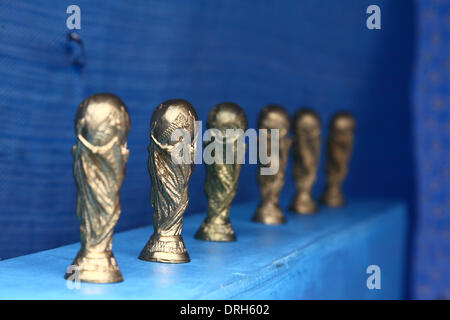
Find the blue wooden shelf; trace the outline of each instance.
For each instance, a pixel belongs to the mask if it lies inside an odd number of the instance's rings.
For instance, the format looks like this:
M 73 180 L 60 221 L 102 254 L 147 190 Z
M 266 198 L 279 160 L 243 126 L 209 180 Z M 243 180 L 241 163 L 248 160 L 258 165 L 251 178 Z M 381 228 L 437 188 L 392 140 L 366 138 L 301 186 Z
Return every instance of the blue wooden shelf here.
M 192 260 L 190 263 L 173 265 L 141 261 L 137 257 L 154 229 L 149 226 L 117 234 L 114 241 L 114 252 L 124 277 L 125 282 L 114 284 L 92 284 L 82 283 L 80 289 L 68 289 L 63 278 L 66 269 L 71 263 L 79 248 L 79 243 L 7 260 L 0 261 L 0 299 L 399 299 L 404 297 L 406 252 L 407 212 L 404 203 L 391 201 L 359 200 L 350 202 L 345 208 L 337 209 L 322 208 L 318 214 L 309 216 L 300 216 L 287 212 L 288 224 L 280 226 L 265 226 L 250 221 L 256 202 L 237 204 L 232 207 L 231 218 L 239 240 L 232 243 L 214 243 L 197 240 L 192 237 L 204 218 L 204 214 L 190 216 L 185 219 L 183 236 Z M 368 276 L 365 269 L 370 265 L 378 265 L 381 270 L 381 290 L 368 290 L 366 283 Z

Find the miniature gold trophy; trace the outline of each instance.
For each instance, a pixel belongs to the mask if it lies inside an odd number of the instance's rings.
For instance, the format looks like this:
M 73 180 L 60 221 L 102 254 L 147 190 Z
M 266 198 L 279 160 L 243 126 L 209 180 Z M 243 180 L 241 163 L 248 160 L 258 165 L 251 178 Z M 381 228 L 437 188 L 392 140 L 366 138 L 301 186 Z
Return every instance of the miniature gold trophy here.
M 215 137 L 205 144 L 205 151 L 211 143 L 220 146 L 220 150 L 216 150 L 215 159 L 217 160 L 210 164 L 206 163 L 206 171 L 205 192 L 208 198 L 207 216 L 197 232 L 194 238 L 210 241 L 236 241 L 236 236 L 229 218 L 231 204 L 237 192 L 238 181 L 242 164 L 238 160 L 241 151 L 245 154 L 245 142 L 236 134 L 227 134 L 227 130 L 239 130 L 243 133 L 247 128 L 247 119 L 243 109 L 234 103 L 223 103 L 214 107 L 209 114 L 207 124 L 207 129 L 214 129 L 216 133 Z M 230 150 L 233 157 L 233 161 L 226 161 L 226 154 L 230 154 Z
M 154 210 L 153 217 L 154 232 L 140 254 L 140 259 L 149 261 L 171 263 L 184 263 L 190 261 L 181 233 L 183 225 L 183 215 L 189 202 L 188 191 L 188 186 L 194 166 L 193 161 L 195 150 L 195 123 L 197 119 L 197 115 L 193 106 L 185 100 L 178 99 L 167 101 L 158 106 L 151 117 L 151 126 L 148 165 L 151 181 L 151 203 Z M 180 146 L 186 148 L 182 151 L 184 159 L 190 161 L 175 161 L 174 155 L 179 155 L 178 151 Z M 180 130 L 187 135 L 181 138 L 174 136 Z
M 356 126 L 356 122 L 353 116 L 347 112 L 337 112 L 330 122 L 330 130 L 327 142 L 327 161 L 326 165 L 327 181 L 326 188 L 321 200 L 325 204 L 331 207 L 339 207 L 345 204 L 345 199 L 342 190 L 342 184 L 348 172 L 348 165 L 353 148 L 354 136 L 354 130 Z
M 294 140 L 294 174 L 297 190 L 298 191 L 290 209 L 300 214 L 308 214 L 317 212 L 317 206 L 311 194 L 312 187 L 316 179 L 319 162 L 320 148 L 320 140 L 321 126 L 319 117 L 313 110 L 305 108 L 298 111 L 295 117 L 294 130 L 295 137 Z
M 267 129 L 267 137 L 264 141 L 258 140 L 258 148 L 260 149 L 263 143 L 266 143 L 266 151 L 273 157 L 271 153 L 274 148 L 271 143 L 271 129 L 279 129 L 279 141 L 277 142 L 279 146 L 277 158 L 270 158 L 278 163 L 278 171 L 274 174 L 262 174 L 262 167 L 270 167 L 273 163 L 262 164 L 260 160 L 257 176 L 261 195 L 261 201 L 253 217 L 253 221 L 268 224 L 280 224 L 285 223 L 285 218 L 279 204 L 279 196 L 285 182 L 285 171 L 287 164 L 289 152 L 292 140 L 288 136 L 290 128 L 290 122 L 289 115 L 283 107 L 275 105 L 269 105 L 262 110 L 259 116 L 258 125 L 258 129 Z
M 72 266 L 78 269 L 79 281 L 99 283 L 107 283 L 124 281 L 112 251 L 113 231 L 121 213 L 120 191 L 125 175 L 129 152 L 127 148 L 127 137 L 130 127 L 130 119 L 125 105 L 117 96 L 110 94 L 96 94 L 85 99 L 78 108 L 75 120 L 75 130 L 77 137 L 77 142 L 72 151 L 74 159 L 73 172 L 77 188 L 77 215 L 80 220 L 80 227 L 81 249 L 73 262 Z M 65 279 L 70 278 L 71 274 L 66 272 Z

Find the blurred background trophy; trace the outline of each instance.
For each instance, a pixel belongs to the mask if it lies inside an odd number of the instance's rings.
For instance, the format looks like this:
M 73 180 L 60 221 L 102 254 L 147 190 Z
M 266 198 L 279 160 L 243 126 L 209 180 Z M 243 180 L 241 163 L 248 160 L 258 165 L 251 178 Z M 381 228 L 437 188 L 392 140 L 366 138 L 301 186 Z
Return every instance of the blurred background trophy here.
M 229 218 L 231 204 L 236 194 L 241 167 L 245 160 L 245 155 L 246 147 L 243 134 L 247 127 L 247 119 L 243 109 L 234 103 L 223 103 L 214 107 L 209 114 L 207 123 L 207 127 L 213 136 L 211 140 L 205 143 L 205 151 L 213 147 L 214 160 L 209 163 L 207 159 L 204 159 L 206 164 L 206 171 L 205 192 L 208 198 L 207 216 L 197 232 L 194 238 L 210 241 L 236 241 L 236 236 Z M 229 129 L 234 130 L 241 130 L 242 134 L 230 133 Z
M 354 132 L 356 124 L 354 117 L 349 112 L 337 112 L 330 121 L 330 130 L 327 142 L 327 160 L 326 164 L 327 182 L 325 191 L 321 199 L 323 203 L 331 207 L 338 207 L 344 205 L 345 199 L 342 190 L 342 184 L 348 172 L 348 166 L 353 147 L 354 137 Z
M 118 282 L 124 280 L 112 251 L 113 231 L 121 213 L 120 191 L 125 175 L 129 152 L 127 148 L 127 137 L 130 127 L 130 119 L 125 105 L 117 96 L 110 94 L 96 94 L 85 99 L 79 106 L 75 120 L 75 130 L 77 137 L 77 142 L 72 150 L 74 161 L 73 172 L 77 188 L 77 215 L 80 220 L 80 228 L 81 248 L 72 265 L 77 269 L 81 281 L 87 282 L 102 283 Z M 65 278 L 70 277 L 71 273 L 67 272 Z
M 319 116 L 312 109 L 304 108 L 297 112 L 294 121 L 294 177 L 297 189 L 297 193 L 291 205 L 291 210 L 301 214 L 308 214 L 317 212 L 317 206 L 311 194 L 312 187 L 316 179 L 319 162 L 320 149 L 321 141 L 320 142 L 321 126 Z
M 281 224 L 285 222 L 285 218 L 279 204 L 279 196 L 285 182 L 285 171 L 288 159 L 289 152 L 292 140 L 288 137 L 290 129 L 290 122 L 289 115 L 283 107 L 275 105 L 270 105 L 263 108 L 259 116 L 258 124 L 258 128 L 267 130 L 266 138 L 262 138 L 261 131 L 258 140 L 259 153 L 262 147 L 264 154 L 270 155 L 270 162 L 263 164 L 260 158 L 257 178 L 260 189 L 261 201 L 253 217 L 253 221 L 268 224 Z M 274 149 L 271 133 L 271 129 L 279 129 L 278 138 L 275 142 L 279 145 Z M 272 174 L 264 174 L 262 168 L 277 167 L 277 172 Z
M 178 99 L 167 101 L 158 106 L 151 117 L 151 126 L 148 165 L 151 181 L 151 203 L 154 210 L 153 219 L 154 233 L 141 252 L 139 258 L 143 260 L 170 263 L 182 263 L 190 261 L 181 233 L 183 225 L 183 215 L 188 205 L 189 200 L 188 191 L 188 186 L 194 166 L 195 140 L 197 115 L 193 106 L 185 100 Z

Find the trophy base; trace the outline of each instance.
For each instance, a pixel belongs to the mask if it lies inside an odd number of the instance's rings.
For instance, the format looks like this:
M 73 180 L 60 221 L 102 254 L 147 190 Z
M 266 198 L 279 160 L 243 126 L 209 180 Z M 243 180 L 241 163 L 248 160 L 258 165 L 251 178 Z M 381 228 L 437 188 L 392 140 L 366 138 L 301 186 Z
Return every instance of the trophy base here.
M 202 224 L 196 234 L 195 233 L 195 238 L 200 240 L 222 242 L 231 242 L 237 240 L 235 233 L 230 222 L 218 223 L 214 223 L 210 222 L 207 218 Z
M 66 273 L 64 277 L 67 280 L 73 280 L 82 282 L 99 283 L 114 283 L 123 281 L 123 277 L 118 266 L 116 259 L 111 251 L 99 252 L 89 252 L 84 249 L 80 250 L 71 266 L 71 270 Z
M 252 221 L 269 225 L 276 225 L 283 224 L 287 221 L 286 220 L 283 213 L 279 207 L 280 206 L 271 203 L 269 204 L 260 205 L 256 211 L 252 219 Z
M 302 215 L 308 214 L 312 214 L 317 213 L 318 209 L 317 205 L 313 199 L 310 194 L 301 194 L 296 197 L 291 205 L 290 209 L 295 212 Z
M 344 206 L 345 202 L 345 199 L 341 192 L 333 192 L 333 193 L 325 191 L 321 199 L 321 202 L 329 207 L 336 208 Z
M 147 261 L 157 262 L 164 263 L 186 263 L 190 261 L 190 258 L 181 235 L 168 236 L 164 236 L 156 234 L 153 234 L 143 249 L 140 254 L 139 259 Z

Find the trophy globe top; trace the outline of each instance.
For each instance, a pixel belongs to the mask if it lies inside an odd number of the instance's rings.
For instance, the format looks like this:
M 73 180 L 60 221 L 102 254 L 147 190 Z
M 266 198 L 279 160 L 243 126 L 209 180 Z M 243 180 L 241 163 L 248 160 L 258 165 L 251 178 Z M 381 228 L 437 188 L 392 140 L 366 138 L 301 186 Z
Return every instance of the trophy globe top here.
M 349 112 L 342 111 L 335 114 L 332 119 L 330 129 L 342 132 L 346 132 L 348 131 L 352 132 L 355 128 L 356 124 L 356 122 L 354 118 Z
M 261 110 L 258 121 L 258 129 L 280 129 L 280 137 L 283 137 L 288 134 L 291 126 L 291 123 L 288 112 L 282 106 L 276 105 L 268 105 Z
M 75 130 L 77 134 L 81 136 L 90 143 L 95 146 L 103 146 L 109 143 L 113 138 L 117 137 L 121 143 L 125 143 L 131 126 L 129 115 L 126 106 L 120 98 L 112 94 L 104 93 L 100 93 L 88 97 L 79 105 L 75 119 Z
M 207 122 L 207 128 L 215 128 L 223 131 L 227 129 L 241 129 L 245 131 L 247 128 L 247 118 L 244 111 L 240 106 L 235 103 L 229 102 L 225 102 L 215 106 L 209 114 Z
M 194 137 L 195 133 L 195 123 L 198 118 L 195 109 L 188 101 L 181 99 L 171 99 L 173 100 L 168 100 L 160 104 L 155 110 L 151 118 L 151 134 L 153 138 L 162 145 L 175 145 L 179 141 L 171 141 L 171 137 L 173 132 L 178 129 L 186 130 L 191 137 Z
M 316 112 L 311 109 L 307 108 L 302 108 L 296 113 L 295 118 L 295 130 L 297 134 L 306 133 L 309 135 L 317 136 L 320 135 L 320 119 Z

